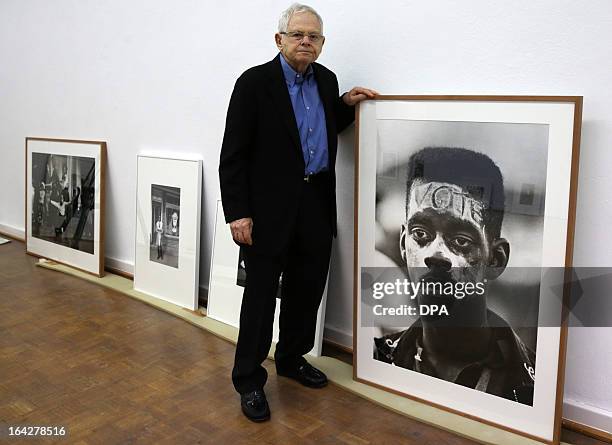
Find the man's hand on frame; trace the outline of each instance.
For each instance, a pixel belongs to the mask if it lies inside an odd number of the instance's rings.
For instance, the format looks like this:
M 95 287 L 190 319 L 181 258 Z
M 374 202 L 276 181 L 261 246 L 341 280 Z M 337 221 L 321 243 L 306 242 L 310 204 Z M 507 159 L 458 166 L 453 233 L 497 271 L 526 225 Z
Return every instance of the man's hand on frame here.
M 362 87 L 353 87 L 349 92 L 344 94 L 342 97 L 343 100 L 346 105 L 353 106 L 362 101 L 366 99 L 373 99 L 379 93 L 374 90 Z
M 243 218 L 230 222 L 230 228 L 232 235 L 233 239 L 238 243 L 243 244 L 252 245 L 252 240 L 251 236 L 253 224 L 252 218 Z

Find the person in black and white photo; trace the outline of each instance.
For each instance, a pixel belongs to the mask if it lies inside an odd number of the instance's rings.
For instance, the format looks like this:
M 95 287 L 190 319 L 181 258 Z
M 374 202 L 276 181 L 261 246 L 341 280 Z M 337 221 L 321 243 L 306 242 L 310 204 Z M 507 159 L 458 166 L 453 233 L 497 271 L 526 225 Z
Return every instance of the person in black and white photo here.
M 181 192 L 180 188 L 166 185 L 156 184 L 151 184 L 151 228 L 149 260 L 167 266 L 178 268 L 179 258 L 180 226 L 180 200 Z
M 177 211 L 173 211 L 171 217 L 171 222 L 170 231 L 173 236 L 179 236 L 179 218 L 178 213 Z
M 401 228 L 399 241 L 401 254 L 410 281 L 428 283 L 488 283 L 500 277 L 508 263 L 511 250 L 509 242 L 501 236 L 505 204 L 504 179 L 498 166 L 485 154 L 463 148 L 441 147 L 427 147 L 413 154 L 408 161 L 405 206 L 405 222 Z M 450 315 L 422 315 L 406 330 L 385 335 L 374 339 L 374 359 L 532 406 L 535 375 L 535 354 L 519 337 L 507 322 L 487 306 L 487 285 L 484 292 L 461 296 L 420 292 L 416 297 L 419 305 L 444 304 Z
M 163 223 L 160 214 L 160 216 L 155 225 L 156 240 L 157 254 L 157 259 L 159 259 L 163 260 Z

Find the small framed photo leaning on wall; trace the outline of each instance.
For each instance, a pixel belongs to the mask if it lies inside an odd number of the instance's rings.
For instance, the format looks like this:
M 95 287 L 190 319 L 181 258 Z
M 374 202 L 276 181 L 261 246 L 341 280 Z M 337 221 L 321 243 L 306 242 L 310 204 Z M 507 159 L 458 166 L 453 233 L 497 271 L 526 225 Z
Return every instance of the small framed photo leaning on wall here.
M 27 253 L 59 262 L 101 277 L 104 272 L 104 220 L 106 143 L 101 141 L 88 141 L 29 137 L 25 140 L 26 148 L 26 245 Z
M 137 162 L 137 185 L 134 289 L 191 310 L 198 310 L 199 257 L 201 206 L 202 160 L 172 159 L 139 155 Z
M 358 109 L 355 201 L 354 379 L 548 444 L 560 443 L 561 414 L 567 330 L 564 285 L 572 260 L 582 102 L 580 97 L 482 96 L 381 96 L 361 104 Z

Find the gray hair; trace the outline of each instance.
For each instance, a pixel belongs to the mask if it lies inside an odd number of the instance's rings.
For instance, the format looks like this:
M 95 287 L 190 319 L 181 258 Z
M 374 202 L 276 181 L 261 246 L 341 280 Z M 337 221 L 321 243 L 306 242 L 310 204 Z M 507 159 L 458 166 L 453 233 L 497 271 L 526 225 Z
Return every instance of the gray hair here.
M 287 32 L 289 22 L 293 15 L 297 13 L 301 13 L 306 12 L 310 13 L 315 16 L 318 20 L 321 28 L 321 32 L 323 32 L 323 21 L 320 15 L 311 7 L 303 4 L 298 3 L 294 3 L 286 9 L 281 15 L 279 20 L 278 33 Z

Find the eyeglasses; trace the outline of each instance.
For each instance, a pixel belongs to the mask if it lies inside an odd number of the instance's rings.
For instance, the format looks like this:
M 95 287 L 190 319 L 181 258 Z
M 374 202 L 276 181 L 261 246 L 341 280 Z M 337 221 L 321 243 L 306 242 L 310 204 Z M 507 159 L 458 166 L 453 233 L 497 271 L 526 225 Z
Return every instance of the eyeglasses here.
M 297 31 L 295 32 L 280 32 L 280 34 L 288 36 L 291 39 L 297 42 L 301 42 L 304 38 L 304 37 L 308 37 L 309 41 L 313 43 L 317 43 L 323 40 L 324 36 L 320 34 L 312 33 L 307 34 L 303 32 Z

